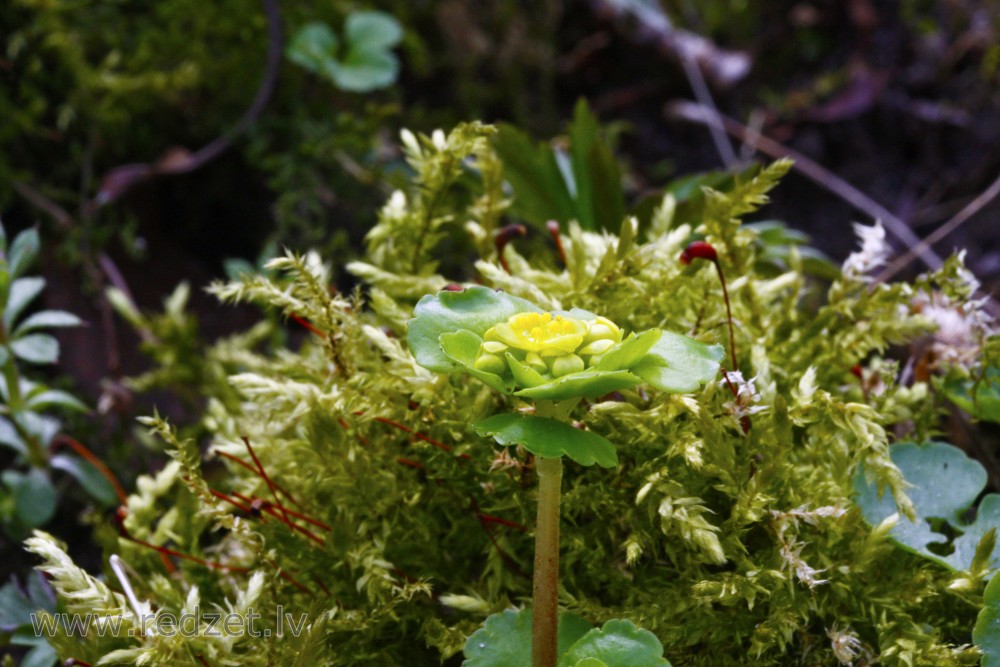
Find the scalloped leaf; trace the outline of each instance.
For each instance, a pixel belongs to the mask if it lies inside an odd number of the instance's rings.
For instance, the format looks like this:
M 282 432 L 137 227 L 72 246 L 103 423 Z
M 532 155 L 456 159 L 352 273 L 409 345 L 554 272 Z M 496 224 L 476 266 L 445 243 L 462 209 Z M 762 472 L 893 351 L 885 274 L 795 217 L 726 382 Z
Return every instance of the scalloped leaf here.
M 566 423 L 551 418 L 513 413 L 506 413 L 493 416 L 475 423 L 472 428 L 481 436 L 491 436 L 500 446 L 521 445 L 536 455 L 553 458 L 565 455 L 581 465 L 588 466 L 596 463 L 602 467 L 609 468 L 615 467 L 618 462 L 616 450 L 609 440 L 593 432 L 577 429 Z
M 663 646 L 653 633 L 635 626 L 631 621 L 620 619 L 613 619 L 606 622 L 601 629 L 593 629 L 573 644 L 570 648 L 559 660 L 558 667 L 578 667 L 602 664 L 608 667 L 670 667 L 670 663 L 663 656 Z
M 682 335 L 665 331 L 645 356 L 631 369 L 633 373 L 661 391 L 672 393 L 684 393 L 694 391 L 701 385 L 712 380 L 718 373 L 724 354 L 722 346 L 704 344 Z
M 981 667 L 1000 667 L 1000 577 L 994 577 L 984 590 L 984 607 L 979 613 L 972 634 L 973 642 L 983 653 Z
M 466 659 L 463 663 L 463 667 L 510 667 L 531 664 L 532 620 L 531 610 L 508 610 L 489 616 L 485 621 L 483 627 L 472 634 L 465 643 L 463 651 Z M 587 621 L 571 613 L 564 612 L 559 615 L 558 640 L 558 654 L 562 654 L 572 645 L 593 628 Z
M 421 366 L 437 372 L 451 372 L 461 367 L 441 349 L 440 338 L 442 334 L 465 329 L 481 337 L 491 326 L 521 312 L 543 312 L 541 308 L 524 299 L 481 286 L 473 286 L 458 292 L 444 291 L 422 297 L 414 309 L 414 317 L 409 321 L 407 339 L 410 349 Z
M 962 519 L 986 485 L 987 474 L 983 466 L 952 445 L 938 442 L 929 442 L 922 445 L 907 443 L 890 447 L 890 456 L 910 486 L 907 491 L 916 512 L 916 523 L 901 515 L 889 536 L 901 547 L 959 572 L 970 569 L 979 542 L 989 530 L 1000 526 L 1000 494 L 989 494 L 982 499 L 972 523 L 966 524 Z M 869 483 L 860 470 L 854 481 L 857 503 L 867 521 L 874 526 L 899 511 L 890 493 L 879 495 L 875 484 Z M 932 528 L 930 520 L 943 520 L 961 534 L 949 543 L 948 536 Z M 1000 555 L 995 548 L 989 559 L 989 568 L 1000 566 Z

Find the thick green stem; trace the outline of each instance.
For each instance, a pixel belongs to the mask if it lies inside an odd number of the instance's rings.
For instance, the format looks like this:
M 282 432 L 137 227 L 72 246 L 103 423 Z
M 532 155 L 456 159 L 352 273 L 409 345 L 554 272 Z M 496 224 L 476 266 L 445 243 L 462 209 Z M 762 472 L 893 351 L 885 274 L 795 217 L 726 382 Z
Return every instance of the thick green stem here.
M 539 488 L 533 582 L 532 667 L 555 667 L 557 660 L 559 560 L 559 534 L 562 463 L 561 457 L 551 458 L 536 456 L 535 463 L 539 481 Z M 540 400 L 536 402 L 536 415 L 565 421 L 581 399 L 574 398 L 561 401 Z
M 555 667 L 557 660 L 559 559 L 559 522 L 562 469 L 562 457 L 550 458 L 538 456 L 535 460 L 539 481 L 538 511 L 537 515 L 533 591 L 532 667 Z

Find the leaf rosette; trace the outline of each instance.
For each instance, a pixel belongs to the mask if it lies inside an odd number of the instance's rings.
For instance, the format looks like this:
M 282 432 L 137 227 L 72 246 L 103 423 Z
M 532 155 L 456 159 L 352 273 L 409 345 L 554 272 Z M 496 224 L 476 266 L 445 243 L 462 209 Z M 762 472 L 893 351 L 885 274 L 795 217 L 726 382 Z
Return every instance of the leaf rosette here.
M 477 285 L 457 292 L 444 291 L 421 298 L 409 323 L 408 342 L 418 364 L 441 373 L 465 372 L 498 391 L 530 399 L 562 400 L 580 397 L 597 397 L 645 383 L 672 394 L 692 391 L 715 376 L 724 353 L 721 346 L 703 344 L 686 337 L 657 329 L 627 334 L 614 322 L 586 310 L 546 311 L 527 300 Z

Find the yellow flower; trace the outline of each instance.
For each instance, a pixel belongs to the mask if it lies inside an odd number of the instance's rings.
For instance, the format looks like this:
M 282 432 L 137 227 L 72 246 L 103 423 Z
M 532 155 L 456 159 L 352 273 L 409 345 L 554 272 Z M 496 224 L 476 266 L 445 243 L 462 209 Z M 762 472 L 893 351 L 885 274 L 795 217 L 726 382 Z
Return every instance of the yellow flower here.
M 575 352 L 583 343 L 589 332 L 588 323 L 578 319 L 546 312 L 540 313 L 528 312 L 511 316 L 507 322 L 498 323 L 485 333 L 485 341 L 499 341 L 512 348 L 538 354 L 544 357 L 562 356 Z

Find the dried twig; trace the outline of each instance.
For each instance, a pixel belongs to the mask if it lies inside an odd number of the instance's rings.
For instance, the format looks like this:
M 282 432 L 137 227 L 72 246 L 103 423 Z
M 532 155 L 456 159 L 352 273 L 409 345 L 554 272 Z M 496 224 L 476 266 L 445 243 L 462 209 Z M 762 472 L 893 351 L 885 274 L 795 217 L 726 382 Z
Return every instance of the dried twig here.
M 596 14 L 607 16 L 620 22 L 634 22 L 637 28 L 631 33 L 636 42 L 653 44 L 665 55 L 683 64 L 690 62 L 696 65 L 699 73 L 720 88 L 729 88 L 743 79 L 749 72 L 752 63 L 748 53 L 722 49 L 707 38 L 673 26 L 668 17 L 654 5 L 618 0 L 590 0 Z
M 171 148 L 153 163 L 138 163 L 122 165 L 111 170 L 102 177 L 100 189 L 88 208 L 92 210 L 117 200 L 136 184 L 147 181 L 157 176 L 186 173 L 196 170 L 223 154 L 231 145 L 235 137 L 242 133 L 261 113 L 274 91 L 283 50 L 283 39 L 278 0 L 263 0 L 264 11 L 267 17 L 269 42 L 266 68 L 254 98 L 250 105 L 231 130 L 217 138 L 193 153 L 178 147 Z
M 735 120 L 719 114 L 696 103 L 682 100 L 669 104 L 666 111 L 668 117 L 709 125 L 717 122 L 729 134 L 759 151 L 774 158 L 788 157 L 794 161 L 794 169 L 828 190 L 839 196 L 860 211 L 883 223 L 886 229 L 909 248 L 907 262 L 917 258 L 933 270 L 940 268 L 944 261 L 930 248 L 930 244 L 942 237 L 961 224 L 1000 193 L 1000 177 L 985 191 L 939 230 L 929 237 L 927 242 L 922 242 L 904 221 L 867 195 L 807 157 L 749 128 Z M 1000 304 L 988 294 L 985 303 L 986 309 L 995 316 L 1000 315 Z
M 908 265 L 920 252 L 941 240 L 971 218 L 1000 194 L 1000 175 L 990 185 L 957 213 L 914 247 L 896 259 L 875 278 L 880 281 L 886 281 Z
M 759 151 L 774 158 L 788 157 L 794 161 L 794 169 L 828 190 L 839 196 L 860 211 L 883 222 L 887 230 L 908 247 L 919 246 L 920 240 L 904 221 L 867 195 L 804 155 L 748 128 L 734 119 L 715 113 L 699 104 L 688 101 L 675 101 L 668 106 L 667 113 L 670 117 L 709 125 L 717 123 L 729 134 Z M 939 269 L 944 261 L 929 248 L 924 248 L 917 255 L 930 269 Z

